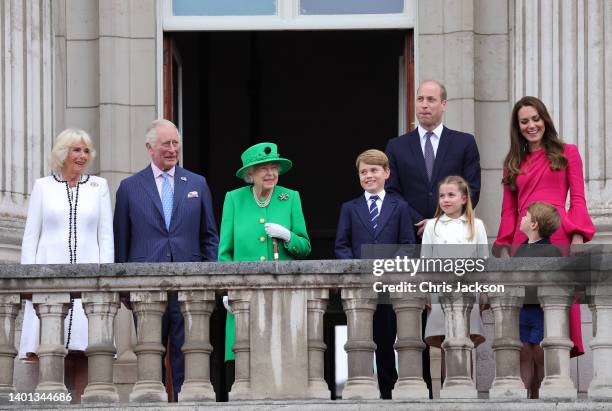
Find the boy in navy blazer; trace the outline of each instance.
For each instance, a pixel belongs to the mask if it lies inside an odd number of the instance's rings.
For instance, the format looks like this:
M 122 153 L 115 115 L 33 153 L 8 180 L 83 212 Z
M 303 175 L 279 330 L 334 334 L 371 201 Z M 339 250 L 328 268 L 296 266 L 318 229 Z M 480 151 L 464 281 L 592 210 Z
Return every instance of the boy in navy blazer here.
M 336 259 L 349 259 L 366 257 L 373 258 L 391 258 L 399 248 L 390 245 L 415 244 L 415 238 L 411 207 L 397 194 L 385 192 L 384 186 L 390 175 L 389 161 L 384 152 L 377 150 L 367 150 L 357 157 L 356 164 L 360 183 L 365 192 L 357 198 L 343 204 L 338 225 L 335 246 Z M 376 354 L 379 387 L 382 399 L 391 399 L 391 392 L 397 378 L 393 345 L 396 337 L 396 317 L 391 304 L 378 304 L 374 317 L 373 328 L 374 341 L 377 345 Z M 388 244 L 387 248 L 376 250 L 390 255 L 364 255 L 365 245 Z

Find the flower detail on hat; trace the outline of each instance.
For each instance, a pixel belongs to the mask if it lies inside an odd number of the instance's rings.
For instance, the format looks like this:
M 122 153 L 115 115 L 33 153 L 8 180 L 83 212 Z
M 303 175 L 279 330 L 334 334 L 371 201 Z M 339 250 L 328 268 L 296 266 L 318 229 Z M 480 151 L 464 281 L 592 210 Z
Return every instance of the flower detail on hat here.
M 285 201 L 289 199 L 289 194 L 287 193 L 281 193 L 280 195 L 279 193 L 278 199 L 282 201 Z

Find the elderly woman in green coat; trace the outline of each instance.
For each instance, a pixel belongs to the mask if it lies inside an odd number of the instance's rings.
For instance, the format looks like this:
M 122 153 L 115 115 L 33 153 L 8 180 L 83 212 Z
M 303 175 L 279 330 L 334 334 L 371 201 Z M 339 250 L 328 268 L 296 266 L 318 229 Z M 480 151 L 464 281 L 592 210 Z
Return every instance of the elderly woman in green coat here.
M 227 193 L 224 202 L 220 234 L 218 261 L 250 261 L 289 260 L 306 257 L 310 253 L 311 247 L 302 210 L 299 192 L 277 185 L 278 177 L 291 169 L 293 162 L 279 156 L 276 143 L 259 143 L 245 150 L 241 157 L 243 166 L 237 171 L 236 176 L 244 180 L 248 185 Z M 233 346 L 234 342 L 234 317 L 229 311 L 226 323 L 225 361 L 234 360 Z

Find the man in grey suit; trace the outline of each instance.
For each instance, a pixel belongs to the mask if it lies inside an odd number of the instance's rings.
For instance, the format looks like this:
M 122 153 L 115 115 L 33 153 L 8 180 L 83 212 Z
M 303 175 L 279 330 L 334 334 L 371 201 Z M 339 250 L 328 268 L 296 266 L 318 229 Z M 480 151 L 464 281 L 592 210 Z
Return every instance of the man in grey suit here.
M 185 262 L 216 261 L 218 249 L 218 233 L 213 213 L 210 191 L 204 177 L 186 170 L 177 165 L 180 151 L 180 136 L 177 128 L 171 121 L 160 119 L 152 122 L 146 133 L 146 147 L 151 157 L 151 164 L 136 174 L 123 180 L 117 190 L 114 223 L 115 262 Z M 170 295 L 162 324 L 162 343 L 166 346 L 170 339 L 170 362 L 172 366 L 174 395 L 176 401 L 184 380 L 184 358 L 181 348 L 184 342 L 184 324 L 176 295 Z

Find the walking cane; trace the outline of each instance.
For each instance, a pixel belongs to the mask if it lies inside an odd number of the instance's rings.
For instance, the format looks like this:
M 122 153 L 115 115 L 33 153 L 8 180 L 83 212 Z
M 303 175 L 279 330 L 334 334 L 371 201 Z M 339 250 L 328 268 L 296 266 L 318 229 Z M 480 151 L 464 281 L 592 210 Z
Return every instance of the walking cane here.
M 278 243 L 276 238 L 273 238 L 273 246 L 274 256 L 274 260 L 279 260 Z

